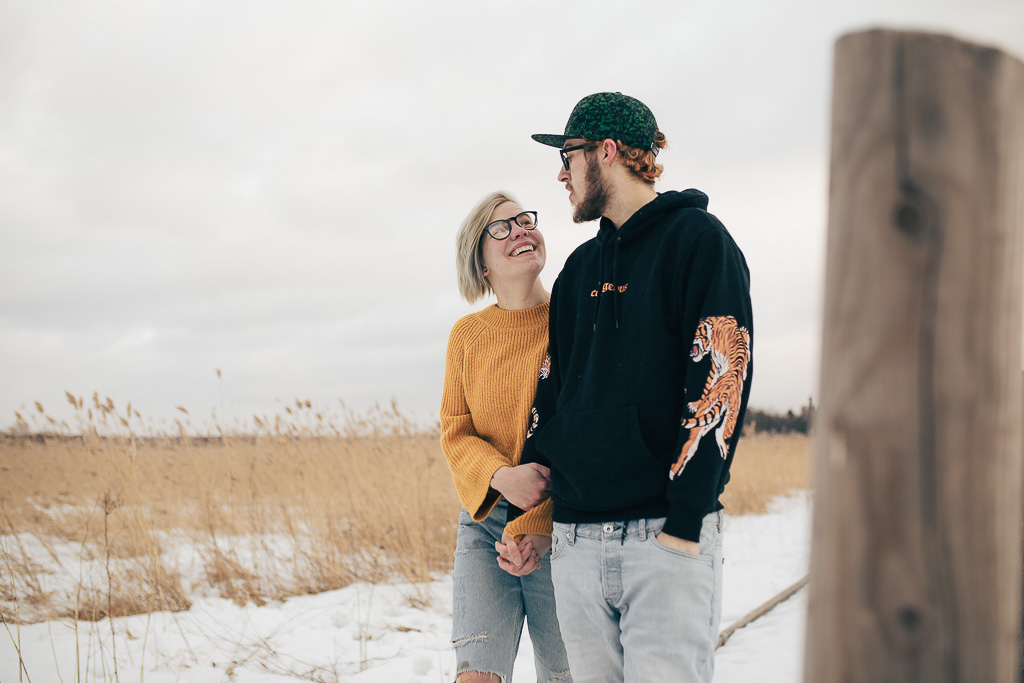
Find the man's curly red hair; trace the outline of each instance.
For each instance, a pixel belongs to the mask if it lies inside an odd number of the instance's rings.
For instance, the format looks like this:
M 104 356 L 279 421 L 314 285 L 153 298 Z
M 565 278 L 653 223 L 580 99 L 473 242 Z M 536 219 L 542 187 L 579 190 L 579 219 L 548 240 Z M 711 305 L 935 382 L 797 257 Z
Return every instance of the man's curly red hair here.
M 651 149 L 643 149 L 626 145 L 621 140 L 616 140 L 617 148 L 623 164 L 637 179 L 649 185 L 653 185 L 655 181 L 663 172 L 663 165 L 655 163 L 656 157 L 655 151 Z M 656 131 L 653 145 L 659 150 L 666 149 L 668 145 L 666 137 L 661 131 Z M 588 140 L 584 143 L 588 145 L 585 151 L 589 153 L 600 146 L 600 141 Z

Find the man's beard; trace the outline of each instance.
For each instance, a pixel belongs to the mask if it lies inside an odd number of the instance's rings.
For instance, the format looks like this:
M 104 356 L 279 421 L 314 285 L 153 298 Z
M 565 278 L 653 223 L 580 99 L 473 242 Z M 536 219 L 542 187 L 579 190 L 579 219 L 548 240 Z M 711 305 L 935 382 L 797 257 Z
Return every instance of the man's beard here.
M 588 160 L 587 169 L 585 174 L 586 194 L 581 199 L 580 203 L 576 205 L 573 215 L 573 222 L 582 223 L 602 218 L 610 197 L 609 188 L 601 174 L 598 161 L 596 157 Z

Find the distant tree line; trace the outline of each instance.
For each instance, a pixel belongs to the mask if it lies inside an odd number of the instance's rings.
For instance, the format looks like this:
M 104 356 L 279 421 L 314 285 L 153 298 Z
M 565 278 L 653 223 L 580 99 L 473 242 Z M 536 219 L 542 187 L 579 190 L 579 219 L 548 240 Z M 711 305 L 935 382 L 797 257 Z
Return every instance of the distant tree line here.
M 790 409 L 784 414 L 752 408 L 748 408 L 744 422 L 744 432 L 749 433 L 797 433 L 808 434 L 812 432 L 813 422 L 816 409 L 813 399 L 809 398 L 807 404 L 800 409 L 799 414 Z

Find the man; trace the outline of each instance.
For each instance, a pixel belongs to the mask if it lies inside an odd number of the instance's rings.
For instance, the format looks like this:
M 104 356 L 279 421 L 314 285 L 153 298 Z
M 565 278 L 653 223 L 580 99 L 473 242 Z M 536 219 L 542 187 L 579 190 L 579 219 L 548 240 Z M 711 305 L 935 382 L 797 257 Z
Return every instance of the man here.
M 523 462 L 534 461 L 550 466 L 555 525 L 551 559 L 557 611 L 575 683 L 676 681 L 711 682 L 721 611 L 721 495 L 739 436 L 750 388 L 752 325 L 748 270 L 742 254 L 720 221 L 707 211 L 708 197 L 697 190 L 657 193 L 652 185 L 663 170 L 654 157 L 667 143 L 650 110 L 638 100 L 618 93 L 599 93 L 583 98 L 572 112 L 562 135 L 533 135 L 537 142 L 559 148 L 563 164 L 557 179 L 565 184 L 577 223 L 600 219 L 599 234 L 573 251 L 553 287 L 550 307 L 549 356 L 539 382 Z

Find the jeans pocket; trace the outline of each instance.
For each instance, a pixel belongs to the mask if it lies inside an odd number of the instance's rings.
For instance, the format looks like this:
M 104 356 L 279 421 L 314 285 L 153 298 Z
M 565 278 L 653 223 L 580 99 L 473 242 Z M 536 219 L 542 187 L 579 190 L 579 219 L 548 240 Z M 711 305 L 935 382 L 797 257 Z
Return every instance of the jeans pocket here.
M 657 539 L 657 535 L 661 532 L 664 524 L 664 519 L 659 519 L 649 522 L 650 537 L 656 548 L 670 554 L 702 562 L 708 564 L 713 564 L 715 547 L 721 545 L 721 533 L 718 527 L 718 518 L 713 515 L 709 515 L 704 518 L 698 543 L 698 552 L 694 553 L 670 547 Z
M 713 558 L 710 554 L 705 554 L 703 543 L 700 544 L 700 553 L 694 553 L 670 547 L 658 540 L 654 535 L 651 539 L 656 548 L 666 553 L 690 560 L 696 561 L 710 565 L 713 563 Z

